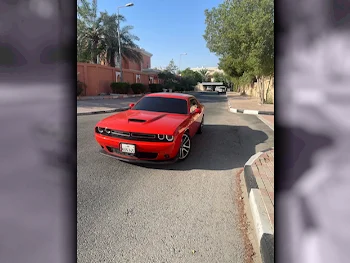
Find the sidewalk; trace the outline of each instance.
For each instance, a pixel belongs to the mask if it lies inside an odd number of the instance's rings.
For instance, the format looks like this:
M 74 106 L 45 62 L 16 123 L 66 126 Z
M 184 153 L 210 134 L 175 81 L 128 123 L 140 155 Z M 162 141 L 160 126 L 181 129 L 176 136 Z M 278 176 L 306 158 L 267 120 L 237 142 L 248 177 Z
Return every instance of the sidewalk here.
M 274 113 L 274 105 L 272 104 L 265 104 L 261 105 L 259 100 L 258 98 L 254 98 L 246 95 L 240 95 L 240 93 L 236 92 L 227 92 L 227 96 L 229 107 L 231 112 L 234 112 L 250 114 L 266 114 L 273 115 Z
M 249 201 L 249 205 L 253 219 L 258 244 L 260 248 L 260 253 L 264 263 L 274 262 L 274 149 L 272 148 L 262 152 L 260 152 L 252 156 L 244 166 L 244 177 Z
M 127 97 L 129 98 L 117 99 L 104 99 L 82 100 L 78 100 L 77 103 L 77 114 L 78 116 L 83 115 L 89 115 L 102 113 L 106 113 L 120 111 L 124 110 L 128 107 L 130 103 L 136 103 L 142 97 Z
M 273 130 L 274 130 L 274 115 L 258 115 L 258 118 L 263 122 L 269 127 Z

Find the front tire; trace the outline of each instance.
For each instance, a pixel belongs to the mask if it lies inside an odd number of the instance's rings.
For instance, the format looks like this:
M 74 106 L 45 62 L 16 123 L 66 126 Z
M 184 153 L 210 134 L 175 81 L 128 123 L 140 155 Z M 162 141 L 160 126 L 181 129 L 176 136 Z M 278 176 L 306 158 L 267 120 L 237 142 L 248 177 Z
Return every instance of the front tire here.
M 184 160 L 189 156 L 191 149 L 191 139 L 188 133 L 184 133 L 182 137 L 181 143 L 179 151 L 179 161 L 183 161 Z

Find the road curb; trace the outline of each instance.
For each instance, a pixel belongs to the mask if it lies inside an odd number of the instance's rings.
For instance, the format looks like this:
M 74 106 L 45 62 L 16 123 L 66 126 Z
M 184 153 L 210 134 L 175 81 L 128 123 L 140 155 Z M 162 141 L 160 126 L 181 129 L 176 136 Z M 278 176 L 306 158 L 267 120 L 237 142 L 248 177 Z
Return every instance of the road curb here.
M 85 112 L 81 113 L 77 113 L 77 117 L 78 116 L 92 115 L 101 114 L 109 113 L 118 112 L 124 111 L 130 108 L 126 107 L 124 108 L 119 108 L 108 110 L 101 111 Z
M 257 241 L 262 259 L 263 263 L 274 263 L 274 231 L 273 226 L 269 219 L 267 211 L 263 200 L 262 195 L 253 172 L 252 165 L 263 153 L 275 148 L 273 147 L 260 152 L 259 152 L 254 155 L 248 160 L 244 166 L 244 177 L 248 195 L 249 202 L 249 206 L 252 214 Z
M 228 103 L 229 109 L 230 112 L 235 113 L 239 113 L 253 115 L 274 115 L 274 111 L 264 111 L 252 110 L 240 109 L 236 109 L 231 107 L 230 103 Z

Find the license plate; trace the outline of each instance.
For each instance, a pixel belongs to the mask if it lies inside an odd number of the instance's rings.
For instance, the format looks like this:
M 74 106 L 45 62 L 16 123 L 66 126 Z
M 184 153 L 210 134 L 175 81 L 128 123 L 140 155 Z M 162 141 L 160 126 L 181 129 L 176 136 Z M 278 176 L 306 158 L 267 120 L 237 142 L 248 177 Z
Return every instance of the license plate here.
M 135 145 L 129 144 L 124 144 L 122 143 L 120 147 L 121 151 L 122 152 L 124 153 L 135 154 Z

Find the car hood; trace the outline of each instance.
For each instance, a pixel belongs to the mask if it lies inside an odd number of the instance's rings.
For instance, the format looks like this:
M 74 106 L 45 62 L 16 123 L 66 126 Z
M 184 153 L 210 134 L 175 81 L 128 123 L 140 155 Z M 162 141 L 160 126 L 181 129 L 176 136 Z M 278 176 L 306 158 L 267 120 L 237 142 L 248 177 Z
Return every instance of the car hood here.
M 172 114 L 160 112 L 154 112 L 134 110 L 128 110 L 123 112 L 113 115 L 104 119 L 100 121 L 97 125 L 98 126 L 105 128 L 105 127 L 116 130 L 131 132 L 149 133 L 156 134 L 173 134 L 180 125 L 188 119 L 188 115 Z

